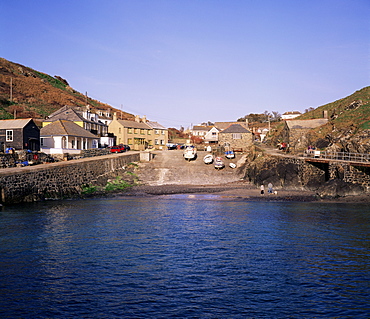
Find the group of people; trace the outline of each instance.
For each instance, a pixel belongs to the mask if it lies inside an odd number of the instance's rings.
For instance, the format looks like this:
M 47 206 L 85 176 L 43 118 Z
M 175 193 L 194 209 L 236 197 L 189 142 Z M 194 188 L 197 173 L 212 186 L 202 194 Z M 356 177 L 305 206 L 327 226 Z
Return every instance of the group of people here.
M 270 182 L 267 187 L 268 187 L 268 194 L 273 194 L 273 186 L 271 182 Z M 261 193 L 261 195 L 264 195 L 265 189 L 263 184 L 262 183 L 260 187 Z

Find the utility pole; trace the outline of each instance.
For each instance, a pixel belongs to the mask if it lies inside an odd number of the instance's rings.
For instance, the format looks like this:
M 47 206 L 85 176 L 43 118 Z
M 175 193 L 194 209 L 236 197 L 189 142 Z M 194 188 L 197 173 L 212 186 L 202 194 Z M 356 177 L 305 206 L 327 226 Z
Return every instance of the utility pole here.
M 85 95 L 86 105 L 88 105 L 88 99 L 87 92 L 86 90 Z
M 12 76 L 10 79 L 10 102 L 12 102 Z

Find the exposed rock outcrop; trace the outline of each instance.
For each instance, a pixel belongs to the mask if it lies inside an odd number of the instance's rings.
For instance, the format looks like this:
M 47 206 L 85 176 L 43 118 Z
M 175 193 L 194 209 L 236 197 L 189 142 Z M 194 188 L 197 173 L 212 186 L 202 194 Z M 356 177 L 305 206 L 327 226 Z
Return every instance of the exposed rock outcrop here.
M 363 187 L 361 185 L 345 182 L 343 180 L 339 179 L 332 179 L 334 180 L 330 180 L 323 185 L 317 190 L 317 194 L 322 198 L 333 198 L 357 195 L 363 195 L 365 191 Z
M 271 182 L 275 188 L 298 190 L 307 190 L 316 192 L 322 198 L 334 198 L 367 194 L 369 187 L 369 169 L 366 167 L 358 167 L 342 162 L 321 162 L 307 161 L 303 158 L 288 156 L 281 156 L 281 154 L 271 155 L 255 148 L 246 157 L 246 161 L 242 168 L 245 179 L 256 185 L 266 185 Z

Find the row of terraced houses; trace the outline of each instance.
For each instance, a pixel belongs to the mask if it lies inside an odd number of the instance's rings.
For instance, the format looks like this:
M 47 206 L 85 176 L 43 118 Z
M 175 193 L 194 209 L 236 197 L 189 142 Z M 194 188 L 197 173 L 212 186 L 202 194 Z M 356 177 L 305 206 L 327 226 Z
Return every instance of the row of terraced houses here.
M 102 110 L 94 111 L 88 106 L 84 107 L 64 106 L 43 120 L 24 119 L 0 120 L 0 147 L 1 151 L 5 151 L 9 149 L 21 150 L 26 149 L 33 151 L 40 151 L 55 156 L 61 156 L 67 153 L 72 155 L 79 154 L 82 150 L 98 148 L 110 147 L 117 144 L 122 144 L 129 145 L 131 149 L 135 150 L 154 149 L 163 149 L 168 142 L 168 130 L 163 126 L 157 122 L 147 120 L 145 116 L 141 118 L 137 115 L 134 120 L 124 120 L 117 118 L 116 112 L 112 114 L 110 110 Z

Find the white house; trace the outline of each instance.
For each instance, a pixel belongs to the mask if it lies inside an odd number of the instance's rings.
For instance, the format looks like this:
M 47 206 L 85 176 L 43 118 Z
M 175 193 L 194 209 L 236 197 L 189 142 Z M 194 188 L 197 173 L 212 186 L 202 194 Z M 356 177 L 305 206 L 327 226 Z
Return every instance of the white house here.
M 105 115 L 104 123 L 100 118 L 98 113 L 92 112 L 89 105 L 83 107 L 69 106 L 65 106 L 56 111 L 48 116 L 43 122 L 43 126 L 49 125 L 51 123 L 55 121 L 61 120 L 65 120 L 72 121 L 76 124 L 88 131 L 89 131 L 99 138 L 100 144 L 102 146 L 114 146 L 114 138 L 113 134 L 108 133 L 108 124 L 112 121 L 107 117 L 107 113 L 109 115 L 111 111 L 106 111 L 106 113 L 101 112 L 99 113 Z
M 285 120 L 293 119 L 301 115 L 301 112 L 297 111 L 288 111 L 290 112 L 286 112 L 282 114 L 282 119 Z
M 220 131 L 218 128 L 214 127 L 213 127 L 205 134 L 204 138 L 204 142 L 207 143 L 218 143 L 218 135 Z
M 212 127 L 199 125 L 198 126 L 194 126 L 191 131 L 192 136 L 203 137 L 203 139 L 206 134 L 211 128 Z
M 81 150 L 85 149 L 98 148 L 99 137 L 84 129 L 80 126 L 71 121 L 65 120 L 57 120 L 47 125 L 40 130 L 41 151 L 47 154 L 55 155 L 72 154 L 80 154 Z

